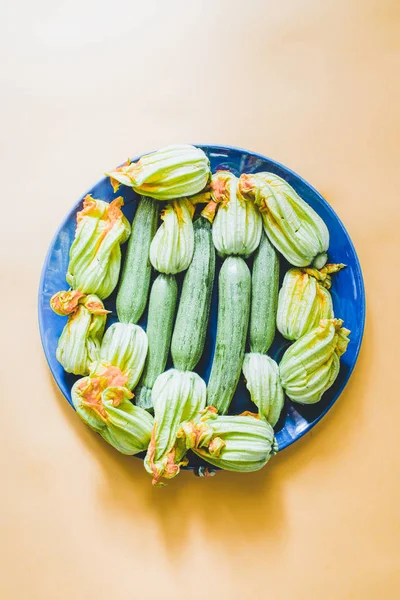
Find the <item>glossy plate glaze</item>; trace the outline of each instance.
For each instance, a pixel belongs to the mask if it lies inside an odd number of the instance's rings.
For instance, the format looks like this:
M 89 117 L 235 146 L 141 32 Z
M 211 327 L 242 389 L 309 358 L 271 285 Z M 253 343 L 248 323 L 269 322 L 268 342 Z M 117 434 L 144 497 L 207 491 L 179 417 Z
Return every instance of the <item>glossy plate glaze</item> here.
M 359 352 L 363 334 L 365 315 L 365 297 L 362 274 L 357 254 L 345 228 L 331 207 L 313 187 L 288 168 L 266 157 L 235 147 L 209 145 L 199 145 L 210 158 L 212 172 L 221 169 L 228 169 L 236 175 L 265 171 L 273 172 L 289 182 L 301 197 L 311 205 L 327 224 L 330 234 L 329 262 L 347 264 L 346 268 L 333 277 L 332 293 L 335 315 L 344 320 L 344 325 L 351 330 L 350 342 L 346 353 L 342 356 L 340 373 L 334 384 L 324 395 L 321 401 L 314 405 L 305 406 L 294 404 L 287 399 L 280 419 L 275 428 L 279 451 L 293 443 L 307 432 L 326 414 L 343 390 L 355 365 Z M 51 371 L 61 391 L 71 405 L 71 388 L 77 377 L 66 373 L 56 359 L 56 349 L 58 340 L 67 319 L 59 316 L 50 309 L 49 301 L 53 294 L 68 287 L 65 278 L 69 257 L 69 249 L 74 237 L 77 210 L 82 206 L 82 199 L 75 205 L 60 226 L 50 246 L 43 268 L 39 289 L 39 325 L 43 347 Z M 217 321 L 217 280 L 221 261 L 217 258 L 217 268 L 205 352 L 196 370 L 207 383 L 211 367 L 214 349 Z M 121 194 L 125 202 L 123 211 L 131 223 L 135 212 L 138 197 L 131 188 L 123 186 L 114 194 L 108 178 L 104 178 L 88 191 L 95 198 L 109 201 Z M 249 398 L 249 394 L 242 378 L 239 383 L 229 413 L 237 414 L 245 410 L 256 410 Z M 278 363 L 290 343 L 277 333 L 269 353 Z M 115 320 L 115 292 L 105 302 L 106 308 L 112 312 L 108 318 L 108 326 Z M 206 464 L 196 457 L 191 456 L 189 467 Z M 282 257 L 281 262 L 281 280 L 289 266 Z M 139 323 L 145 330 L 147 319 L 146 312 Z M 184 274 L 177 277 L 180 285 Z M 248 262 L 251 268 L 251 258 Z

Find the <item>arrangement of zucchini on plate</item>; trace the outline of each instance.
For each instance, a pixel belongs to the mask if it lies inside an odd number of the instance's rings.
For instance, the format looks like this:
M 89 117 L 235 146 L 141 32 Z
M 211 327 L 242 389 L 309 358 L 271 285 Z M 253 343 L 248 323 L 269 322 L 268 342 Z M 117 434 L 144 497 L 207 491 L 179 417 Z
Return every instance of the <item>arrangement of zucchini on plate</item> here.
M 277 453 L 313 427 L 340 395 L 356 362 L 363 334 L 365 307 L 363 282 L 358 259 L 347 232 L 330 206 L 309 184 L 287 168 L 263 156 L 235 148 L 181 144 L 151 152 L 112 170 L 80 200 L 59 228 L 45 260 L 39 292 L 39 322 L 44 351 L 56 382 L 81 419 L 119 452 L 142 458 L 155 486 L 176 476 L 182 468 L 193 468 L 199 476 L 213 475 L 218 468 L 239 472 L 259 470 Z

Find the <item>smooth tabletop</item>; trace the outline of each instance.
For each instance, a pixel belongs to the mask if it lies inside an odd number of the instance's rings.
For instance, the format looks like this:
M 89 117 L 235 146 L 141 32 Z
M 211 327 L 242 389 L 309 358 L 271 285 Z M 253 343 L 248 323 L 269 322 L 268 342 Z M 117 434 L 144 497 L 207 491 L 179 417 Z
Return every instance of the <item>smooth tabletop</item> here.
M 236 0 L 147 2 L 44 1 L 15 3 L 5 0 L 0 45 L 0 161 L 3 181 L 1 250 L 1 323 L 0 548 L 0 598 L 7 600 L 104 600 L 112 598 L 168 599 L 187 598 L 306 600 L 397 600 L 400 595 L 400 494 L 399 309 L 400 286 L 397 275 L 400 244 L 400 221 L 398 173 L 400 128 L 400 6 L 395 0 L 314 0 L 273 2 Z M 219 473 L 206 481 L 186 471 L 162 489 L 153 489 L 140 461 L 118 454 L 80 421 L 54 384 L 42 351 L 37 324 L 37 291 L 43 259 L 56 228 L 78 198 L 109 169 L 127 158 L 173 142 L 219 143 L 242 147 L 267 155 L 295 170 L 327 198 L 349 231 L 361 261 L 367 294 L 367 322 L 359 360 L 347 388 L 327 416 L 308 435 L 276 456 L 262 471 L 251 474 Z

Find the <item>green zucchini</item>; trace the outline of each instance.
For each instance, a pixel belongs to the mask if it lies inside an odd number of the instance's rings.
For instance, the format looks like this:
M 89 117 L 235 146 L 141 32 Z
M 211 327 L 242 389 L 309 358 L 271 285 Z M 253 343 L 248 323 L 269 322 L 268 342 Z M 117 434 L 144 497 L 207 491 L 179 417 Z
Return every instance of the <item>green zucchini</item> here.
M 145 365 L 139 387 L 135 392 L 135 404 L 147 410 L 152 410 L 151 391 L 157 377 L 164 371 L 168 357 L 175 313 L 178 290 L 175 275 L 159 274 L 152 286 L 149 303 L 147 328 L 146 331 L 148 339 L 148 351 Z
M 276 251 L 266 235 L 263 233 L 259 247 L 255 254 L 252 273 L 251 306 L 250 324 L 249 328 L 250 348 L 251 352 L 265 354 L 269 349 L 275 336 L 279 286 L 279 259 Z
M 201 216 L 194 224 L 194 252 L 192 261 L 185 275 L 171 344 L 171 352 L 174 365 L 176 369 L 184 371 L 192 371 L 200 359 L 204 348 L 215 272 L 215 250 L 212 239 L 210 222 L 205 218 Z
M 212 367 L 207 392 L 207 404 L 215 407 L 220 415 L 227 412 L 239 379 L 243 361 L 249 321 L 251 293 L 251 275 L 248 267 L 242 258 L 237 256 L 231 256 L 226 258 L 220 270 L 219 281 L 218 317 L 216 343 Z
M 150 245 L 157 228 L 159 203 L 153 199 L 141 196 L 133 222 L 119 287 L 116 299 L 116 309 L 119 321 L 123 323 L 137 323 L 145 310 L 150 285 L 151 267 L 149 256 Z

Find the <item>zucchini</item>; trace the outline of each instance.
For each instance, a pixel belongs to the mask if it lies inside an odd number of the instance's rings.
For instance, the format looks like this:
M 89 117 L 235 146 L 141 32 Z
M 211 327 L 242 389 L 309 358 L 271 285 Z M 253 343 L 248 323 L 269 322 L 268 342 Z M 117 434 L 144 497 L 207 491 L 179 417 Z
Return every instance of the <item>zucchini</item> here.
M 178 289 L 175 277 L 174 275 L 159 274 L 152 286 L 149 303 L 147 328 L 146 331 L 148 338 L 148 352 L 146 361 L 139 387 L 136 392 L 135 403 L 139 406 L 148 410 L 152 408 L 151 391 L 157 377 L 164 371 L 168 357 L 175 313 Z
M 255 254 L 252 273 L 251 306 L 250 324 L 249 328 L 250 348 L 251 352 L 256 353 L 265 354 L 269 349 L 275 336 L 279 286 L 279 259 L 276 251 L 266 235 L 263 233 L 259 247 Z
M 221 268 L 219 276 L 219 288 L 218 317 L 216 343 L 207 394 L 207 404 L 215 407 L 220 414 L 225 414 L 228 410 L 240 376 L 243 360 L 248 329 L 251 297 L 251 275 L 248 267 L 242 258 L 237 256 L 231 256 L 226 258 Z
M 149 256 L 150 245 L 157 229 L 158 213 L 159 204 L 154 199 L 142 196 L 138 204 L 137 210 L 132 225 L 132 231 L 130 236 L 116 300 L 116 309 L 119 321 L 123 323 L 137 323 L 145 310 L 150 285 L 151 267 Z
M 171 345 L 171 352 L 174 365 L 176 369 L 184 371 L 192 371 L 200 359 L 204 348 L 215 272 L 215 251 L 212 238 L 210 221 L 201 216 L 194 224 L 194 252 L 192 261 L 185 275 Z

